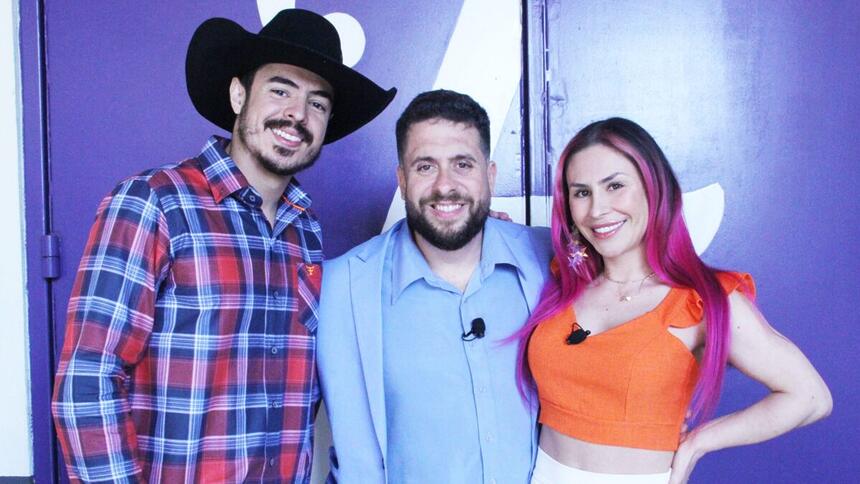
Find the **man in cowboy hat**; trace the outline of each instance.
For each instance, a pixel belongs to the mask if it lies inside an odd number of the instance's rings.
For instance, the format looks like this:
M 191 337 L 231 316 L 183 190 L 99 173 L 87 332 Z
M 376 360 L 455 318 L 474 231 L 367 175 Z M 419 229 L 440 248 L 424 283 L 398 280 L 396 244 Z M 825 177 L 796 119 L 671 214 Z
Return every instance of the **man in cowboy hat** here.
M 99 206 L 70 299 L 65 342 L 55 384 L 53 411 L 70 478 L 83 481 L 222 482 L 307 482 L 311 467 L 313 423 L 320 396 L 315 367 L 315 343 L 322 254 L 319 224 L 309 209 L 310 199 L 292 175 L 314 163 L 323 144 L 337 140 L 371 121 L 395 96 L 342 64 L 339 38 L 334 27 L 320 15 L 292 8 L 281 12 L 256 35 L 225 19 L 209 19 L 197 29 L 189 45 L 186 67 L 188 91 L 195 107 L 205 118 L 232 133 L 232 139 L 211 136 L 199 156 L 123 180 Z

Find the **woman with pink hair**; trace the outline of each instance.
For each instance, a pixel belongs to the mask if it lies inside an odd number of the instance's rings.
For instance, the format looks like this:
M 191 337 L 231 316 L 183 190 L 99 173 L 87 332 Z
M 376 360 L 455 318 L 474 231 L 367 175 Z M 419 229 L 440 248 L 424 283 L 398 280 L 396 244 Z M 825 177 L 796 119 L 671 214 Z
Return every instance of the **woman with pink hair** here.
M 661 149 L 644 129 L 627 119 L 613 118 L 589 124 L 568 143 L 560 158 L 555 179 L 551 229 L 554 253 L 552 275 L 532 316 L 519 334 L 520 362 L 517 375 L 523 396 L 532 404 L 539 400 L 542 429 L 532 483 L 685 483 L 699 458 L 710 451 L 763 441 L 827 416 L 833 406 L 829 390 L 815 369 L 797 347 L 771 327 L 754 305 L 754 285 L 748 274 L 719 271 L 706 265 L 696 254 L 682 216 L 680 187 Z M 750 407 L 712 420 L 727 362 L 770 389 L 771 393 Z

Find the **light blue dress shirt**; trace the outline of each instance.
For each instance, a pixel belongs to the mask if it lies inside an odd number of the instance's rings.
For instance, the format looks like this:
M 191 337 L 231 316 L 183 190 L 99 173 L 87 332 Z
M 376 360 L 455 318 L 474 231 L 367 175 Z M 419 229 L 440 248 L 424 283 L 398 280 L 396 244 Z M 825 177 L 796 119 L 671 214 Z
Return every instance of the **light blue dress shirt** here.
M 517 276 L 518 261 L 491 222 L 485 225 L 481 260 L 463 293 L 432 272 L 404 224 L 386 253 L 382 276 L 383 340 L 383 358 L 387 439 L 387 470 L 390 483 L 476 483 L 495 484 L 528 482 L 532 461 L 532 434 L 535 423 L 517 392 L 515 380 L 516 344 L 502 344 L 500 340 L 510 335 L 523 325 L 528 316 L 528 306 Z M 479 317 L 486 322 L 485 338 L 464 342 L 460 336 L 471 329 L 472 320 Z

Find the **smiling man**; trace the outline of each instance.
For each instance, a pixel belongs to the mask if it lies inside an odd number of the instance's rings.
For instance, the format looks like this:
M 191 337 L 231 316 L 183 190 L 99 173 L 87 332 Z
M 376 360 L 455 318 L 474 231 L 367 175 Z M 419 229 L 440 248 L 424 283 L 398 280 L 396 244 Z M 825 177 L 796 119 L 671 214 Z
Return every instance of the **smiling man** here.
M 489 122 L 486 112 L 467 95 L 442 90 L 423 93 L 412 101 L 398 120 L 396 131 L 399 159 L 397 178 L 406 206 L 407 218 L 382 235 L 325 264 L 318 342 L 320 379 L 333 434 L 332 477 L 340 483 L 527 483 L 536 448 L 533 410 L 524 405 L 515 386 L 516 346 L 500 343 L 523 325 L 537 300 L 549 264 L 550 250 L 548 231 L 487 218 L 497 167 L 489 158 Z
M 343 64 L 337 31 L 326 19 L 309 11 L 291 9 L 280 13 L 256 35 L 231 21 L 217 18 L 203 22 L 191 38 L 186 61 L 187 86 L 192 102 L 204 118 L 232 133 L 232 140 L 213 135 L 198 156 L 123 180 L 100 204 L 77 275 L 69 305 L 65 342 L 56 378 L 53 411 L 70 478 L 75 481 L 154 482 L 308 482 L 313 446 L 313 424 L 320 397 L 315 363 L 317 312 L 322 256 L 320 226 L 309 209 L 310 199 L 292 175 L 314 164 L 323 144 L 338 140 L 375 118 L 393 98 L 395 90 L 386 91 Z

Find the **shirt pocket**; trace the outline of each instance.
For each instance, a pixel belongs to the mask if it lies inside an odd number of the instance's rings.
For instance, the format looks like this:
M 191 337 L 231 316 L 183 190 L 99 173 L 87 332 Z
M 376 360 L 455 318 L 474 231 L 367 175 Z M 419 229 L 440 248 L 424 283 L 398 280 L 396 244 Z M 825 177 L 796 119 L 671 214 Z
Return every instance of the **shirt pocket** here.
M 295 265 L 294 267 L 297 284 L 298 304 L 297 314 L 300 321 L 307 329 L 310 333 L 315 334 L 318 325 L 319 303 L 322 275 L 322 265 L 317 263 L 302 262 Z

